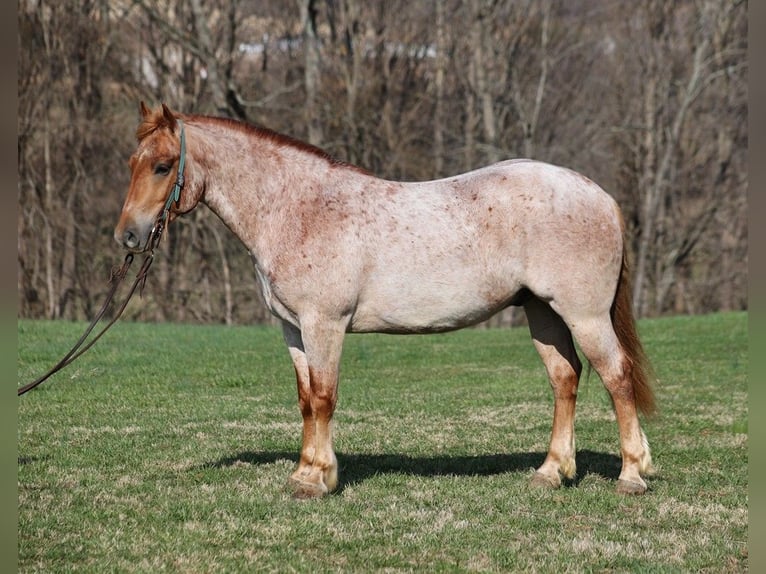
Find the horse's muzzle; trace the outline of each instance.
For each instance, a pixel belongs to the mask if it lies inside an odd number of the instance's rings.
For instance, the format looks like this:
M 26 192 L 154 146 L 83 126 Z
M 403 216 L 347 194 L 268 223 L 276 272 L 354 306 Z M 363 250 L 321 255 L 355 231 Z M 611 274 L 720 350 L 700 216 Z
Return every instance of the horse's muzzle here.
M 120 242 L 123 247 L 130 249 L 135 249 L 139 247 L 140 241 L 138 237 L 133 230 L 127 229 L 123 233 L 121 238 L 118 238 L 118 242 Z
M 125 226 L 119 226 L 115 229 L 114 236 L 117 243 L 122 247 L 133 252 L 143 252 L 146 248 L 151 230 L 151 224 L 147 226 L 133 223 Z

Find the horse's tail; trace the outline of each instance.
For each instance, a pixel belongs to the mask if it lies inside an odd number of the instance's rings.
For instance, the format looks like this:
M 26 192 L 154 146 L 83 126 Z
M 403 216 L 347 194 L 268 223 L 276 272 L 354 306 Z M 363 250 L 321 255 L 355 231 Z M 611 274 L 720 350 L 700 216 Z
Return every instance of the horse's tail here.
M 623 241 L 623 253 L 619 279 L 614 300 L 611 309 L 612 324 L 620 344 L 626 356 L 628 375 L 631 379 L 635 402 L 637 409 L 647 416 L 652 414 L 656 411 L 655 399 L 652 387 L 653 372 L 638 335 L 632 304 L 631 285 L 625 243 Z

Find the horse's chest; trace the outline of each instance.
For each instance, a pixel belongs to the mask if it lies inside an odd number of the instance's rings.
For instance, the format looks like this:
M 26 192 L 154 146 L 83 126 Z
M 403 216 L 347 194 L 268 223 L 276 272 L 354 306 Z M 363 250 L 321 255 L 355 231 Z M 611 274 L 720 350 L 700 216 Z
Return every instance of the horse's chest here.
M 263 267 L 255 257 L 251 253 L 256 275 L 264 303 L 272 314 L 279 318 L 297 326 L 298 321 L 294 312 L 289 309 L 287 305 L 276 295 L 271 274 Z

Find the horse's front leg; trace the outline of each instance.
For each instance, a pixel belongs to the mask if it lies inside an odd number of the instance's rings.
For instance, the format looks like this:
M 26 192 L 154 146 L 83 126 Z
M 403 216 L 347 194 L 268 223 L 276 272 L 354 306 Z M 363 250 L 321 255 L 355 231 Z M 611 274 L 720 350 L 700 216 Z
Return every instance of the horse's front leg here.
M 283 322 L 283 333 L 295 370 L 297 386 L 299 407 L 303 418 L 302 437 L 302 445 L 298 465 L 290 479 L 292 483 L 298 483 L 310 474 L 314 458 L 315 448 L 315 437 L 316 427 L 310 399 L 311 395 L 309 370 L 302 339 L 300 331 L 290 323 Z
M 295 496 L 301 498 L 320 497 L 334 490 L 338 483 L 338 466 L 332 443 L 332 420 L 337 400 L 338 374 L 345 324 L 307 320 L 302 322 L 301 331 L 291 327 L 284 327 L 285 336 L 295 367 L 298 385 L 299 403 L 303 419 L 303 441 L 299 465 L 290 477 Z M 296 333 L 300 339 L 300 345 L 296 341 Z

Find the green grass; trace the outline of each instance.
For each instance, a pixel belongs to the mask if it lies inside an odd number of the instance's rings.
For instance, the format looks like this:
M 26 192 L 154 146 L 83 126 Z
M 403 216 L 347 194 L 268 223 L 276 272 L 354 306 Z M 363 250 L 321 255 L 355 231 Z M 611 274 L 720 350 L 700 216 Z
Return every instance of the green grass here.
M 119 324 L 85 356 L 18 402 L 18 547 L 20 572 L 319 572 L 342 571 L 735 572 L 747 570 L 747 475 L 748 459 L 747 314 L 739 313 L 642 321 L 639 327 L 658 376 L 659 416 L 644 423 L 659 473 L 643 497 L 622 497 L 613 492 L 620 465 L 617 429 L 609 402 L 595 373 L 581 383 L 577 422 L 578 478 L 556 492 L 531 489 L 527 482 L 546 452 L 552 416 L 552 396 L 526 330 L 468 330 L 444 335 L 400 337 L 371 335 L 349 336 L 344 350 L 335 444 L 341 470 L 340 492 L 319 501 L 292 500 L 285 482 L 297 459 L 301 429 L 292 367 L 278 331 L 274 328 Z M 23 384 L 48 369 L 82 332 L 82 323 L 18 322 L 18 379 Z

